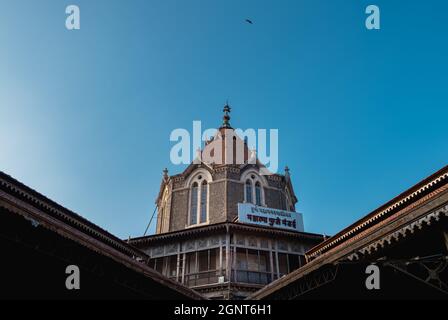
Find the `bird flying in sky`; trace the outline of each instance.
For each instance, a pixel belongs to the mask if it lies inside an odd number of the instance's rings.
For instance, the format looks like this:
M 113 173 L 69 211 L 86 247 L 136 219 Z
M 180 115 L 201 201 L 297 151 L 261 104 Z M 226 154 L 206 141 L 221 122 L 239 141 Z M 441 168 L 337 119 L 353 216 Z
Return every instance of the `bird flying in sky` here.
M 250 19 L 246 19 L 245 21 L 250 24 L 254 24 L 253 23 Z

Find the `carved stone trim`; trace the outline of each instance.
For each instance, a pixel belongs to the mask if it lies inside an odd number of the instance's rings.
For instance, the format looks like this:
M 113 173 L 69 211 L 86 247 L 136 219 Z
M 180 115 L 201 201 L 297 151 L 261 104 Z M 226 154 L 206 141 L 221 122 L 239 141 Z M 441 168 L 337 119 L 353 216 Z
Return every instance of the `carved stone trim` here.
M 426 226 L 430 226 L 434 221 L 436 222 L 440 220 L 444 216 L 448 216 L 448 205 L 445 205 L 444 207 L 437 209 L 403 227 L 400 228 L 391 233 L 386 236 L 363 247 L 356 252 L 348 256 L 349 261 L 359 260 L 360 257 L 359 254 L 363 255 L 367 255 L 377 251 L 384 248 L 389 245 L 394 241 L 398 241 L 403 238 L 405 238 L 410 234 L 414 234 L 416 231 L 421 230 Z

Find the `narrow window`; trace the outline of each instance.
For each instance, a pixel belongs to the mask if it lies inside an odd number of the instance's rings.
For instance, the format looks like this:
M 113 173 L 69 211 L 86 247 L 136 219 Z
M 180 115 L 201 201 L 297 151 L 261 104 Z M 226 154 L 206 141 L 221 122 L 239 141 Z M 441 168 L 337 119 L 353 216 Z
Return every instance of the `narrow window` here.
M 279 253 L 278 256 L 279 271 L 280 277 L 288 273 L 288 259 L 287 254 L 281 253 Z
M 247 180 L 246 183 L 246 202 L 248 203 L 252 203 L 252 185 L 250 180 Z
M 208 185 L 206 181 L 204 181 L 201 187 L 201 206 L 200 223 L 205 223 L 207 220 L 207 205 L 208 189 Z
M 195 182 L 192 187 L 191 194 L 191 199 L 190 218 L 190 225 L 194 225 L 197 224 L 197 219 L 198 199 L 198 184 Z
M 256 196 L 256 205 L 260 206 L 262 205 L 261 196 L 261 186 L 259 182 L 257 182 L 255 186 Z
M 204 272 L 209 270 L 209 251 L 207 250 L 203 251 L 198 252 L 198 271 L 200 272 Z

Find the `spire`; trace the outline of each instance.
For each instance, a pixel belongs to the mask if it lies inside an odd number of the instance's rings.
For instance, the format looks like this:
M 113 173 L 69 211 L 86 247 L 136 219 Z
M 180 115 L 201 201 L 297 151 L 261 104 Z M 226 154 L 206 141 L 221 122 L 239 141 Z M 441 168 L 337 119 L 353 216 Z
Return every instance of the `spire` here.
M 290 170 L 288 166 L 286 166 L 284 170 L 285 170 L 285 176 L 288 181 L 290 178 Z
M 163 176 L 164 180 L 167 180 L 169 178 L 168 174 L 168 170 L 166 167 L 163 171 Z
M 223 119 L 223 123 L 221 127 L 222 128 L 231 129 L 230 121 L 231 117 L 230 116 L 231 108 L 228 103 L 228 100 L 225 105 L 223 111 L 224 112 Z

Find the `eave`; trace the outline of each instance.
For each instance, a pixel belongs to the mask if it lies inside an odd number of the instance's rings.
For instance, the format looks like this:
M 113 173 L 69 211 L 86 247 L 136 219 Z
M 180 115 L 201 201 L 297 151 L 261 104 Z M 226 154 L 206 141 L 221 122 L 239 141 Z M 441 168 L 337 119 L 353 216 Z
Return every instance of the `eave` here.
M 88 220 L 51 200 L 8 175 L 0 171 L 0 206 L 6 209 L 12 214 L 16 214 L 29 221 L 34 225 L 45 229 L 55 233 L 64 238 L 69 239 L 81 246 L 107 257 L 122 265 L 155 281 L 183 295 L 192 299 L 204 299 L 204 297 L 193 290 L 188 288 L 173 280 L 169 279 L 146 265 L 146 261 L 150 258 L 145 253 L 131 246 L 124 241 L 97 226 Z
M 216 234 L 217 232 L 236 231 L 241 231 L 266 235 L 267 234 L 280 237 L 287 237 L 305 240 L 316 241 L 323 241 L 323 235 L 303 232 L 297 232 L 285 230 L 266 227 L 263 227 L 235 222 L 223 222 L 225 223 L 212 224 L 210 225 L 193 228 L 167 233 L 135 238 L 129 240 L 130 244 L 138 247 L 147 244 L 158 242 L 179 240 L 191 238 L 193 236 L 201 236 L 211 234 Z
M 411 205 L 426 195 L 448 183 L 448 166 L 445 167 L 420 182 L 370 213 L 363 218 L 357 221 L 348 227 L 344 229 L 332 237 L 308 251 L 307 256 L 312 259 L 328 251 L 383 220 L 406 207 Z

